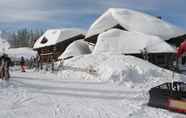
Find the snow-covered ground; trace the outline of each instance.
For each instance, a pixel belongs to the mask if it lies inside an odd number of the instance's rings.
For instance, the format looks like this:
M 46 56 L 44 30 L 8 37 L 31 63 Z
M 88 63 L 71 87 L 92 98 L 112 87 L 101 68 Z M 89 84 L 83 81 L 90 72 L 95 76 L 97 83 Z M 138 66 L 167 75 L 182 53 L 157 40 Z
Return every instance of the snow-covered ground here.
M 91 54 L 73 58 L 65 61 L 62 72 L 57 73 L 37 72 L 29 69 L 25 74 L 17 71 L 11 72 L 11 80 L 7 83 L 3 81 L 0 82 L 0 118 L 72 118 L 185 118 L 185 115 L 170 112 L 166 110 L 153 108 L 147 106 L 148 98 L 148 90 L 152 87 L 164 82 L 176 80 L 180 80 L 185 81 L 185 76 L 177 74 L 172 79 L 172 72 L 158 67 L 140 59 L 131 56 L 127 56 L 116 54 L 99 54 L 95 55 Z

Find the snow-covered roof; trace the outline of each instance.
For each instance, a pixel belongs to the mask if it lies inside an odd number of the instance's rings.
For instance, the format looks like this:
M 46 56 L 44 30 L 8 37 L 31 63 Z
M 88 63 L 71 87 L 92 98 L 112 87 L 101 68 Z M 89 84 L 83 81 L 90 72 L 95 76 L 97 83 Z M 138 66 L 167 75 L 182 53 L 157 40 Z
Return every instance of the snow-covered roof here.
M 51 29 L 46 31 L 35 43 L 33 48 L 35 49 L 44 47 L 54 45 L 60 42 L 68 39 L 82 34 L 83 35 L 85 35 L 85 31 L 80 29 L 72 28 L 66 28 L 62 29 Z M 42 42 L 42 41 L 45 37 L 46 40 L 48 40 L 43 43 Z
M 141 32 L 146 34 L 155 35 L 160 37 L 165 40 L 167 40 L 174 37 L 180 36 L 184 34 L 186 34 L 186 31 L 182 30 L 182 29 L 177 27 L 158 18 L 144 13 L 127 9 L 115 8 L 111 8 L 107 11 L 94 22 L 91 26 L 86 36 L 86 38 L 90 37 L 103 32 L 119 24 L 121 26 L 126 29 L 126 30 L 131 31 Z
M 77 56 L 91 53 L 90 48 L 89 50 L 89 46 L 85 41 L 81 40 L 76 40 L 78 41 L 75 41 L 69 45 L 61 56 L 59 56 L 59 59 L 66 58 L 73 56 Z
M 156 36 L 148 35 L 142 33 L 136 32 L 130 32 L 117 29 L 112 29 L 99 35 L 97 43 L 94 50 L 94 53 L 106 52 L 121 53 L 128 54 L 135 53 L 139 53 L 146 48 L 149 53 L 161 53 L 165 52 L 174 53 L 176 52 L 176 49 L 171 46 L 163 40 Z
M 15 58 L 19 58 L 23 56 L 24 58 L 29 59 L 32 57 L 35 57 L 37 53 L 37 52 L 32 50 L 32 48 L 24 47 L 20 47 L 22 48 L 11 48 L 6 51 L 7 54 L 11 57 Z

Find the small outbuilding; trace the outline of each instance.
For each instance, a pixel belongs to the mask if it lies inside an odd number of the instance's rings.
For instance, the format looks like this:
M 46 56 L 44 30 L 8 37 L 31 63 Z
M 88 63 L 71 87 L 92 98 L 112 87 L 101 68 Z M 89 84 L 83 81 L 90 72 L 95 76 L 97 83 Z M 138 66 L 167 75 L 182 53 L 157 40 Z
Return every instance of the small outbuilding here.
M 81 30 L 82 29 L 70 28 L 66 28 L 62 29 L 51 29 L 46 31 L 35 43 L 33 47 L 34 50 L 37 50 L 38 54 L 40 58 L 40 62 L 45 63 L 51 62 L 53 61 L 57 61 L 59 56 L 65 51 L 66 47 L 74 41 L 82 39 L 85 37 L 85 31 Z

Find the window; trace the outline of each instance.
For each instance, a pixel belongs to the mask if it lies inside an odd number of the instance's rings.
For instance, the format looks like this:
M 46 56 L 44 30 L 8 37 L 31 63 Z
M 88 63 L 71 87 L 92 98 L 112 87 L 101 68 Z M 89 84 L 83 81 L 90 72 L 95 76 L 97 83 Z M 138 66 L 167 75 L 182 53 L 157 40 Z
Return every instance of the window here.
M 165 64 L 165 56 L 163 55 L 158 55 L 157 58 L 157 64 Z
M 44 44 L 48 42 L 48 39 L 45 37 L 43 37 L 43 39 L 41 41 L 42 44 Z
M 160 85 L 159 88 L 164 89 L 168 89 L 167 84 L 162 84 L 164 85 Z

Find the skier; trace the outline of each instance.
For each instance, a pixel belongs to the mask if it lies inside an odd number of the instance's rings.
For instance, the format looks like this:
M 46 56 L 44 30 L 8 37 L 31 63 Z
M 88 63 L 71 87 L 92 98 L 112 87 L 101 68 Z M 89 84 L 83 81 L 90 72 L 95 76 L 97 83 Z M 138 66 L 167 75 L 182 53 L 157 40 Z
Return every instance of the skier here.
M 23 72 L 25 72 L 25 60 L 23 56 L 22 55 L 20 63 L 22 73 Z
M 0 58 L 0 78 L 3 80 L 9 80 L 10 75 L 9 72 L 9 67 L 11 64 L 12 63 L 10 58 L 9 58 L 7 54 L 4 53 Z

